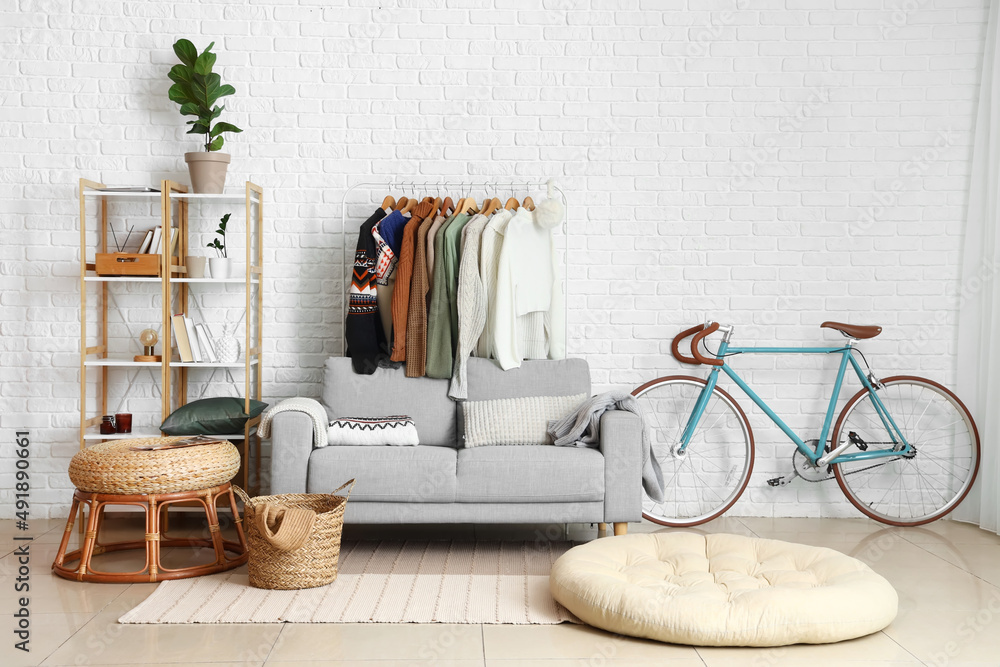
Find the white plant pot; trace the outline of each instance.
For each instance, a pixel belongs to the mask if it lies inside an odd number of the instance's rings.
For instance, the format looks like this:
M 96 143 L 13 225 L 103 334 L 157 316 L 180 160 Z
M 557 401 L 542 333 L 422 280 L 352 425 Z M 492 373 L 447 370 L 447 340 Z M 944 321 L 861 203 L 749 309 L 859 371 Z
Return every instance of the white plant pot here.
M 214 257 L 209 259 L 209 267 L 212 279 L 226 279 L 230 277 L 231 267 L 230 258 L 222 258 Z

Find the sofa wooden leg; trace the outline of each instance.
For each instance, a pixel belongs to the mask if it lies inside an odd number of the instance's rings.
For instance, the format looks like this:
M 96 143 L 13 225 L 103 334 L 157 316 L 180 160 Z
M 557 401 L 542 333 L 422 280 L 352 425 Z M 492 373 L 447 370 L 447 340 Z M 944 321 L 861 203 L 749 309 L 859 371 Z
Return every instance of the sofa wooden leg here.
M 615 536 L 624 535 L 627 533 L 628 525 L 626 522 L 616 522 L 613 524 L 614 534 Z
M 601 523 L 598 523 L 598 528 L 599 532 L 606 533 L 607 529 L 607 524 L 603 522 L 599 522 Z

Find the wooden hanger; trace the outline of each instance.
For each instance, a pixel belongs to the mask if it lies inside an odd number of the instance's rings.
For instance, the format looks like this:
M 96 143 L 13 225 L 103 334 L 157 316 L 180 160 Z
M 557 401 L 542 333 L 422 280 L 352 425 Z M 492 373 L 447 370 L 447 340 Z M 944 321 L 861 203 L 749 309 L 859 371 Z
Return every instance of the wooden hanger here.
M 391 195 L 386 196 L 381 205 L 381 208 L 386 209 L 386 208 L 391 209 L 395 206 L 395 198 Z
M 416 197 L 408 200 L 405 207 L 400 211 L 404 214 L 409 213 L 416 207 L 418 203 Z
M 530 211 L 534 211 L 535 208 L 535 204 L 530 196 L 528 196 L 523 200 L 522 205 Z
M 435 217 L 439 208 L 442 203 L 442 199 L 439 197 L 432 202 L 432 208 L 430 212 L 426 217 L 431 218 Z
M 500 200 L 497 198 L 493 198 L 484 203 L 484 207 L 482 213 L 487 216 L 491 214 L 500 207 Z
M 516 211 L 520 205 L 519 201 L 516 198 L 512 197 L 507 200 L 504 206 L 504 210 Z
M 397 200 L 393 208 L 393 210 L 399 211 L 407 204 L 408 200 L 405 196 Z
M 455 211 L 455 205 L 451 198 L 452 197 L 445 197 L 442 203 L 439 211 L 440 215 L 447 215 L 449 210 Z
M 464 201 L 458 209 L 456 213 L 462 214 L 466 214 L 470 211 L 475 212 L 479 212 L 479 208 L 474 198 L 468 196 Z

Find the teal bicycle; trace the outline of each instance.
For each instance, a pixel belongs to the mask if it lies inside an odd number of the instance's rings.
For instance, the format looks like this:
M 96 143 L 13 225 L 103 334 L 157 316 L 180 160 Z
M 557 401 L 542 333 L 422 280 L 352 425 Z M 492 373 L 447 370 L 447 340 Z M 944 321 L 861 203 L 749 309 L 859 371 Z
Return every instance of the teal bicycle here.
M 770 486 L 783 486 L 797 477 L 813 483 L 835 478 L 850 502 L 867 516 L 893 526 L 916 526 L 939 519 L 955 509 L 968 493 L 978 473 L 981 443 L 973 418 L 958 396 L 935 381 L 915 376 L 875 378 L 856 342 L 878 336 L 882 327 L 825 322 L 820 327 L 839 331 L 848 341 L 835 347 L 740 347 L 729 345 L 735 329 L 712 322 L 685 330 L 672 340 L 672 354 L 682 363 L 711 366 L 708 379 L 688 376 L 661 377 L 632 391 L 643 406 L 651 434 L 651 450 L 662 468 L 666 498 L 660 503 L 644 498 L 643 516 L 664 526 L 694 526 L 714 519 L 730 509 L 749 485 L 755 457 L 754 435 L 745 413 L 733 397 L 717 385 L 722 372 L 731 379 L 795 445 L 792 474 L 767 480 Z M 733 369 L 727 360 L 734 356 L 751 354 L 819 354 L 840 356 L 839 368 L 819 438 L 806 441 L 796 434 Z M 862 388 L 847 401 L 834 424 L 834 415 L 849 366 L 855 373 Z M 717 331 L 723 335 L 715 352 L 709 350 L 705 340 Z M 681 354 L 680 343 L 690 336 L 691 357 Z

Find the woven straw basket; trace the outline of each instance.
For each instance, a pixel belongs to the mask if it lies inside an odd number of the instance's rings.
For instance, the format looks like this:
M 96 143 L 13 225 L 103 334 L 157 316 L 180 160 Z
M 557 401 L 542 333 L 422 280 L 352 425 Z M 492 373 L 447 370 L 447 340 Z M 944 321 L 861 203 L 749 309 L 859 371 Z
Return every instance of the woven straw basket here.
M 241 488 L 233 487 L 245 504 L 243 525 L 245 530 L 249 553 L 248 569 L 250 586 L 263 589 L 280 590 L 312 588 L 332 583 L 337 577 L 344 514 L 347 501 L 356 480 L 352 479 L 329 494 L 283 494 L 250 498 Z M 274 536 L 269 536 L 261 529 L 257 514 L 267 505 L 310 510 L 316 513 L 311 530 L 299 548 L 286 550 L 274 545 Z M 347 496 L 334 495 L 348 486 Z

